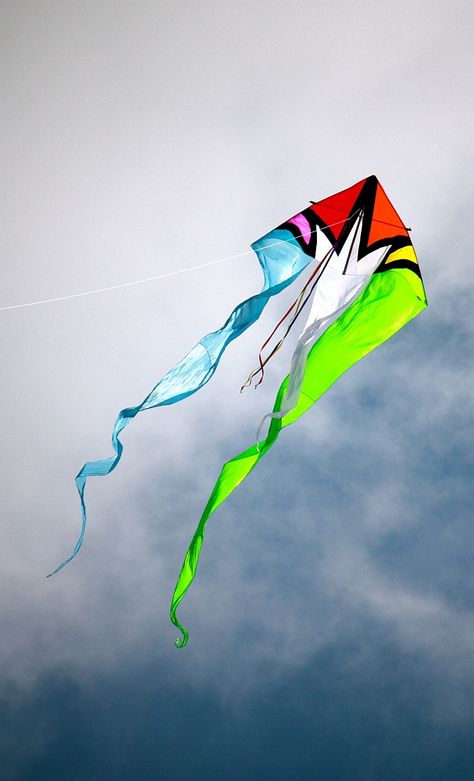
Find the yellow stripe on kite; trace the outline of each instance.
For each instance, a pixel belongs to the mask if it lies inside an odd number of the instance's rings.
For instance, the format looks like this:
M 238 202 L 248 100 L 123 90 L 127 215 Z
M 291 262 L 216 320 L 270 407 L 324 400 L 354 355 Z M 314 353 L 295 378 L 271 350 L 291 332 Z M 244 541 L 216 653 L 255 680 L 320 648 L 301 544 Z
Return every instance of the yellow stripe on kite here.
M 418 264 L 418 261 L 414 249 L 412 245 L 408 245 L 392 252 L 385 261 L 384 265 L 399 260 L 408 260 Z

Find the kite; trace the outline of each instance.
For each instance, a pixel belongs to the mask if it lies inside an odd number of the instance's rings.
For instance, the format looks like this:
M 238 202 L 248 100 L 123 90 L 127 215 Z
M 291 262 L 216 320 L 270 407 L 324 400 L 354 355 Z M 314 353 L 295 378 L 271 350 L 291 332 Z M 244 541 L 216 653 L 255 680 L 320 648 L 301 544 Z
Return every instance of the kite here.
M 307 311 L 307 319 L 293 353 L 290 372 L 280 385 L 273 408 L 260 424 L 257 442 L 224 465 L 202 514 L 184 559 L 171 601 L 170 619 L 183 635 L 175 641 L 180 649 L 188 643 L 188 632 L 177 617 L 177 609 L 195 577 L 206 526 L 211 515 L 245 478 L 276 441 L 282 429 L 296 421 L 357 361 L 388 339 L 428 305 L 418 262 L 409 233 L 376 177 L 371 175 L 345 190 L 309 206 L 252 244 L 264 274 L 263 290 L 236 307 L 222 328 L 202 338 L 186 357 L 164 376 L 140 405 L 122 410 L 117 417 L 112 434 L 113 457 L 86 463 L 75 478 L 82 509 L 82 526 L 79 538 L 71 555 L 50 574 L 58 572 L 78 553 L 83 540 L 87 518 L 84 492 L 88 476 L 107 475 L 117 466 L 124 448 L 118 435 L 140 411 L 178 402 L 194 393 L 210 380 L 227 345 L 257 321 L 270 298 L 294 282 L 307 267 L 310 274 L 297 298 L 266 340 L 258 356 L 259 364 L 242 387 L 263 381 L 266 364 L 280 348 L 303 310 Z M 259 437 L 268 419 L 267 436 Z M 283 327 L 281 338 L 275 336 Z

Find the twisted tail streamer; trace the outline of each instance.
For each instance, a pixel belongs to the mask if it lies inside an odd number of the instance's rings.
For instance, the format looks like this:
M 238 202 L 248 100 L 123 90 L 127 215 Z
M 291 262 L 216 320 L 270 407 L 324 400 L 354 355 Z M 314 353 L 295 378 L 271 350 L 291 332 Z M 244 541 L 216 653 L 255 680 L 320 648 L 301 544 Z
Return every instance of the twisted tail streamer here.
M 383 275 L 375 275 L 363 293 L 321 337 L 311 349 L 308 356 L 298 402 L 290 412 L 282 418 L 276 417 L 272 419 L 266 438 L 230 460 L 224 465 L 205 508 L 185 557 L 175 588 L 170 607 L 170 620 L 182 632 L 182 638 L 176 640 L 177 647 L 182 649 L 188 642 L 188 632 L 177 617 L 177 609 L 195 577 L 207 522 L 212 514 L 247 476 L 276 441 L 282 428 L 294 422 L 308 410 L 344 372 L 364 356 L 388 339 L 427 305 L 421 281 L 417 286 L 410 271 L 394 270 Z M 275 413 L 279 413 L 290 379 L 289 374 L 280 386 L 273 409 Z
M 427 306 L 427 302 L 418 262 L 406 228 L 401 221 L 376 178 L 372 176 L 337 195 L 315 204 L 292 220 L 301 229 L 304 219 L 309 226 L 316 219 L 325 239 L 335 250 L 316 286 L 310 314 L 293 355 L 291 371 L 281 385 L 276 398 L 266 438 L 227 462 L 223 467 L 202 515 L 184 559 L 171 601 L 170 619 L 183 635 L 175 642 L 179 649 L 188 643 L 188 633 L 177 617 L 177 610 L 195 577 L 207 523 L 212 514 L 253 469 L 278 438 L 281 429 L 296 421 L 354 364 L 393 335 Z M 333 211 L 345 209 L 348 217 L 344 226 L 333 234 L 324 223 Z M 320 250 L 324 243 L 318 235 Z
M 257 256 L 264 275 L 264 283 L 261 292 L 240 303 L 233 311 L 222 328 L 203 337 L 185 357 L 161 379 L 140 405 L 124 409 L 119 413 L 114 425 L 112 435 L 112 446 L 115 454 L 106 459 L 87 462 L 78 473 L 75 480 L 81 503 L 82 525 L 79 537 L 70 556 L 51 572 L 48 577 L 58 573 L 76 556 L 83 542 L 87 521 L 85 494 L 87 479 L 93 476 L 105 476 L 115 469 L 122 456 L 123 446 L 119 436 L 129 423 L 142 411 L 156 407 L 174 404 L 195 393 L 207 383 L 215 372 L 223 352 L 230 343 L 257 321 L 270 298 L 279 293 L 294 281 L 314 258 L 314 254 L 304 251 L 298 240 L 298 235 L 288 230 L 275 229 L 251 245 Z

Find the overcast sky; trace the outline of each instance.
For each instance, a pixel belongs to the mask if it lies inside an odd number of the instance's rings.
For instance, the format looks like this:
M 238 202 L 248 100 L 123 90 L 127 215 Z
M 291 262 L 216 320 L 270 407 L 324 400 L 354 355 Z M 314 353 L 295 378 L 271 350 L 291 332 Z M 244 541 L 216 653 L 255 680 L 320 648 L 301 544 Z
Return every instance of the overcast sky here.
M 290 346 L 280 352 L 258 392 L 238 393 L 264 339 L 295 294 L 292 289 L 268 306 L 261 321 L 228 349 L 212 382 L 183 404 L 142 414 L 126 429 L 124 459 L 115 473 L 88 486 L 90 522 L 81 555 L 55 579 L 44 576 L 70 552 L 80 528 L 80 511 L 73 478 L 85 460 L 110 456 L 110 433 L 118 409 L 139 403 L 159 378 L 206 333 L 220 327 L 235 304 L 259 290 L 262 276 L 254 254 L 170 279 L 55 304 L 0 312 L 2 384 L 1 513 L 0 751 L 3 781 L 275 781 L 471 781 L 474 776 L 474 617 L 472 451 L 472 319 L 473 103 L 472 4 L 468 2 L 353 2 L 116 1 L 0 2 L 2 306 L 76 293 L 197 265 L 245 251 L 252 241 L 314 201 L 376 173 L 412 233 L 431 306 L 388 342 L 352 369 L 303 419 L 283 433 L 277 445 L 209 523 L 198 576 L 179 614 L 191 633 L 189 647 L 178 653 L 168 618 L 169 602 L 186 547 L 223 461 L 250 445 L 290 361 Z

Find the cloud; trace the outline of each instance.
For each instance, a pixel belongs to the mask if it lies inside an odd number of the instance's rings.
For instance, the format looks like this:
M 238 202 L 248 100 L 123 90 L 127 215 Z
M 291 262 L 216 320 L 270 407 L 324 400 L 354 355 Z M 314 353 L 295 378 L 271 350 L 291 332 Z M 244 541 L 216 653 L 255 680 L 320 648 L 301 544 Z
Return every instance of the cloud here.
M 142 415 L 128 430 L 121 469 L 88 487 L 90 522 L 84 547 L 75 563 L 49 582 L 44 576 L 72 547 L 81 522 L 73 477 L 86 459 L 108 455 L 111 428 L 117 409 L 137 402 L 200 337 L 223 322 L 236 302 L 259 290 L 260 274 L 254 256 L 153 285 L 33 310 L 2 313 L 1 345 L 4 376 L 1 460 L 3 537 L 0 665 L 5 779 L 46 779 L 264 778 L 410 779 L 464 781 L 472 776 L 473 619 L 471 389 L 473 385 L 470 250 L 472 111 L 469 102 L 471 52 L 465 38 L 473 7 L 461 2 L 439 9 L 427 3 L 317 5 L 303 2 L 297 9 L 273 3 L 159 7 L 147 2 L 88 5 L 6 4 L 2 7 L 4 140 L 2 149 L 4 304 L 96 288 L 236 254 L 298 208 L 375 171 L 411 227 L 428 293 L 429 309 L 343 377 L 304 419 L 290 429 L 209 524 L 197 579 L 179 611 L 192 636 L 185 653 L 176 652 L 166 611 L 182 557 L 222 462 L 249 445 L 289 363 L 291 340 L 275 361 L 258 393 L 238 394 L 258 349 L 295 291 L 272 303 L 259 324 L 231 346 L 211 384 L 183 405 Z

